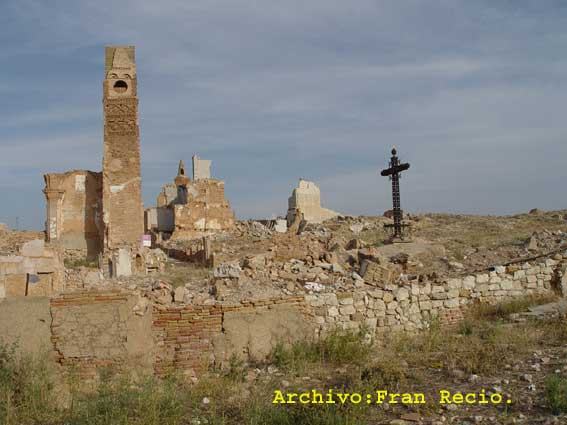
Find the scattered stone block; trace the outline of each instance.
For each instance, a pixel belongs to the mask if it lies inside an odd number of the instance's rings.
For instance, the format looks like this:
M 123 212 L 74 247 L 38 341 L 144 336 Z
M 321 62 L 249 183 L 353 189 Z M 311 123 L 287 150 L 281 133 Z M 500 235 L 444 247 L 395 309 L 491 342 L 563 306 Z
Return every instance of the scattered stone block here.
M 222 263 L 213 270 L 213 276 L 216 278 L 229 278 L 238 279 L 242 270 L 239 265 L 226 263 Z
M 174 301 L 177 303 L 182 303 L 184 302 L 185 294 L 185 288 L 182 286 L 178 286 L 174 291 Z

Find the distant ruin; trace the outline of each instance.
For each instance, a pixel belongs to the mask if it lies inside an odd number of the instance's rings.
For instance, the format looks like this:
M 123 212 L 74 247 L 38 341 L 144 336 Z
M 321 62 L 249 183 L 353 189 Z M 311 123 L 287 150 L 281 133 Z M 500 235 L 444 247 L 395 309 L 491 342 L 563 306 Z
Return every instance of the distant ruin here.
M 171 236 L 175 238 L 196 238 L 213 232 L 232 229 L 235 224 L 235 218 L 228 202 L 225 197 L 223 181 L 211 178 L 210 169 L 212 161 L 200 159 L 195 155 L 193 159 L 193 180 L 187 177 L 184 162 L 180 161 L 177 175 L 172 183 L 164 185 L 156 201 L 157 206 L 145 210 L 145 225 L 148 232 L 152 231 L 161 235 Z
M 320 188 L 314 183 L 300 178 L 298 186 L 293 191 L 288 200 L 287 222 L 289 227 L 294 222 L 299 211 L 303 216 L 303 220 L 310 223 L 319 223 L 325 220 L 333 218 L 341 215 L 340 213 L 321 207 L 321 203 Z

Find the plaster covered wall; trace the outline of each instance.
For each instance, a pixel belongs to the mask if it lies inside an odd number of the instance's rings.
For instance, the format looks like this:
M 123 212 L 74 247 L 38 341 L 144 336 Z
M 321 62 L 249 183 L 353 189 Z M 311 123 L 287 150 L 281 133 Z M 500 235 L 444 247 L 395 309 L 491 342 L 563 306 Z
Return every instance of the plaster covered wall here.
M 151 311 L 135 308 L 140 301 L 136 295 L 115 291 L 113 292 L 87 292 L 63 295 L 51 300 L 51 312 L 52 318 L 51 327 L 53 346 L 57 361 L 63 366 L 77 368 L 83 376 L 94 377 L 98 368 L 105 366 L 112 366 L 118 369 L 128 368 L 150 373 L 153 365 L 154 347 L 151 329 Z

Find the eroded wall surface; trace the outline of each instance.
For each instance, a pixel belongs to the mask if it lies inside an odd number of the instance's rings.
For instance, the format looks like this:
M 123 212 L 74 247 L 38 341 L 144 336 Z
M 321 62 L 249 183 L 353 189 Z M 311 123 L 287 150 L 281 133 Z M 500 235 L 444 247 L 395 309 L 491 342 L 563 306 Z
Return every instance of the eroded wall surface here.
M 160 308 L 154 309 L 153 327 L 158 349 L 156 358 L 155 369 L 156 374 L 163 375 L 175 370 L 193 376 L 205 371 L 210 365 L 225 366 L 232 355 L 245 360 L 264 360 L 278 342 L 289 343 L 313 335 L 313 330 L 304 307 L 304 297 L 282 297 L 273 299 L 257 300 L 227 305 L 209 305 Z

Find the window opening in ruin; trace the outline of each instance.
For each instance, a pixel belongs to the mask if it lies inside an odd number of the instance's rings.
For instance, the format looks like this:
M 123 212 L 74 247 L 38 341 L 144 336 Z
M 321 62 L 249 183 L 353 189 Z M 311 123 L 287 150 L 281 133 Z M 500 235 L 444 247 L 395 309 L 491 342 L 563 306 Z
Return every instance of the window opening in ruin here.
M 113 87 L 116 92 L 121 93 L 125 92 L 127 90 L 128 86 L 126 82 L 122 80 L 117 80 L 119 81 L 116 81 Z

